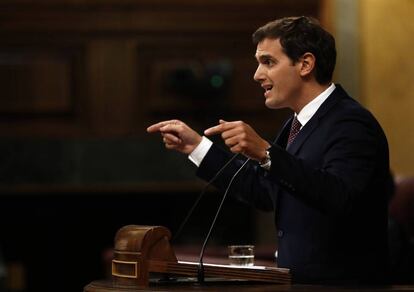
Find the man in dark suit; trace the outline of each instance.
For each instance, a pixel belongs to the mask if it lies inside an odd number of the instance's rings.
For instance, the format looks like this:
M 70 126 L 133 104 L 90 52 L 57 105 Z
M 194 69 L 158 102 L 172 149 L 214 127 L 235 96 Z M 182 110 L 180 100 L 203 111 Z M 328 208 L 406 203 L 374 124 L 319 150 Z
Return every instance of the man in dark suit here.
M 275 218 L 278 240 L 278 266 L 291 269 L 293 280 L 300 283 L 347 283 L 352 284 L 385 282 L 388 273 L 387 220 L 387 202 L 392 189 L 392 180 L 389 170 L 389 156 L 386 138 L 380 126 L 373 116 L 356 101 L 349 97 L 342 87 L 331 82 L 335 64 L 336 54 L 334 38 L 313 19 L 306 17 L 290 17 L 273 21 L 258 29 L 253 35 L 253 41 L 257 45 L 256 58 L 259 64 L 253 78 L 263 86 L 266 106 L 273 109 L 290 108 L 295 114 L 285 125 L 272 144 L 262 138 L 247 124 L 241 121 L 220 121 L 218 125 L 204 131 L 205 136 L 220 134 L 230 151 L 250 160 L 238 175 L 232 187 L 234 196 L 263 210 L 275 210 Z M 232 155 L 221 149 L 179 120 L 172 120 L 158 123 L 149 127 L 148 132 L 161 132 L 166 148 L 186 153 L 195 164 L 199 166 L 197 173 L 202 179 L 210 180 Z M 224 189 L 245 159 L 236 159 L 217 179 L 214 185 Z

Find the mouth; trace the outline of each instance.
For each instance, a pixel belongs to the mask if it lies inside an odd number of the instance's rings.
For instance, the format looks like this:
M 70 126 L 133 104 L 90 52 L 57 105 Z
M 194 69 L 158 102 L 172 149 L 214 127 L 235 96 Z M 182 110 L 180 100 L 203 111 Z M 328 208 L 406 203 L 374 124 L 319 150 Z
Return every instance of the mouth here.
M 271 91 L 273 87 L 272 85 L 268 84 L 264 85 L 262 85 L 262 87 L 265 91 L 265 95 Z

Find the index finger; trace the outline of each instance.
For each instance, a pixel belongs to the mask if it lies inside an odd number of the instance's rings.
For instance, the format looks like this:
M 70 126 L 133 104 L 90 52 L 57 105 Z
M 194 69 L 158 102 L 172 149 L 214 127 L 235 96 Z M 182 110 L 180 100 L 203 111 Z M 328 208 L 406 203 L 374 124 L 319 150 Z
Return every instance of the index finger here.
M 226 122 L 222 120 L 220 120 L 220 124 L 209 128 L 204 131 L 204 134 L 208 136 L 209 135 L 213 135 L 220 134 L 232 128 L 233 126 L 234 125 L 230 122 Z
M 147 130 L 148 133 L 153 133 L 159 131 L 161 130 L 159 129 L 169 124 L 174 123 L 175 123 L 175 120 L 167 120 L 169 121 L 165 121 L 159 122 L 148 127 Z
M 221 123 L 220 125 L 214 126 L 209 128 L 204 131 L 204 134 L 208 136 L 209 135 L 221 134 L 223 131 Z

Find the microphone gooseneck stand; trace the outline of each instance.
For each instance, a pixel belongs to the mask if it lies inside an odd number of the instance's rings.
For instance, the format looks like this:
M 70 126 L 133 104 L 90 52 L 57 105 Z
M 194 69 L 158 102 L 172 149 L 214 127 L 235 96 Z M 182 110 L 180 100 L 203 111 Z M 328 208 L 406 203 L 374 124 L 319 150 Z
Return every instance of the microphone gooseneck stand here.
M 199 284 L 205 283 L 204 282 L 204 271 L 203 258 L 205 249 L 207 244 L 209 240 L 219 214 L 222 208 L 224 202 L 229 192 L 231 186 L 233 182 L 236 177 L 247 163 L 251 160 L 247 159 L 239 168 L 236 172 L 232 177 L 226 189 L 222 199 L 216 213 L 209 230 L 205 239 L 200 253 L 197 274 L 197 279 Z M 237 155 L 233 156 L 231 160 L 233 159 Z M 224 167 L 219 171 L 220 173 L 221 171 Z
M 212 179 L 211 178 L 200 193 L 198 197 L 190 209 L 185 218 L 180 225 L 171 242 L 176 242 L 174 241 L 178 238 L 187 222 L 191 216 L 201 199 L 204 195 L 208 188 L 219 176 L 224 170 L 239 154 L 235 154 L 224 164 L 214 176 Z

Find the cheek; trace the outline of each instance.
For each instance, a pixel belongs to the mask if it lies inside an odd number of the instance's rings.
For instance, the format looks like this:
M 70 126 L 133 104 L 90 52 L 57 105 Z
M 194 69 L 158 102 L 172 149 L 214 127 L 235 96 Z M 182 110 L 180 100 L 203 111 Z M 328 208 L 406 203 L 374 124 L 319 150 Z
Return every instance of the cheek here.
M 285 71 L 281 84 L 284 89 L 289 91 L 294 89 L 298 83 L 298 81 L 297 76 L 290 71 L 286 72 Z

